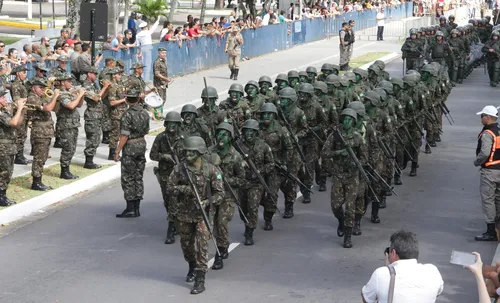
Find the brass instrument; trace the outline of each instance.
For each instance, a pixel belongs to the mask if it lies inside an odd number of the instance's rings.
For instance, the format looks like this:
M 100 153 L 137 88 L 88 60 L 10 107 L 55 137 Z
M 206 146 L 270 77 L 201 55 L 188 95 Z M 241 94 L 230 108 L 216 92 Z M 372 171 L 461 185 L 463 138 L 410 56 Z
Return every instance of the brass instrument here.
M 48 98 L 52 98 L 54 94 L 53 90 L 56 79 L 55 77 L 49 77 L 47 83 L 47 87 L 44 91 L 45 96 Z

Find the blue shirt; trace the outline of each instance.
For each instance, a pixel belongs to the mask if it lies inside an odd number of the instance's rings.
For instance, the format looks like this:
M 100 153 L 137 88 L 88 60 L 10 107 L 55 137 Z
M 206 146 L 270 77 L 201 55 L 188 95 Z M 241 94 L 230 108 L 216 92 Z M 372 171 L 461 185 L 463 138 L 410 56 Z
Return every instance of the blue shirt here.
M 133 31 L 134 33 L 136 32 L 136 28 L 135 19 L 131 17 L 128 20 L 128 29 Z

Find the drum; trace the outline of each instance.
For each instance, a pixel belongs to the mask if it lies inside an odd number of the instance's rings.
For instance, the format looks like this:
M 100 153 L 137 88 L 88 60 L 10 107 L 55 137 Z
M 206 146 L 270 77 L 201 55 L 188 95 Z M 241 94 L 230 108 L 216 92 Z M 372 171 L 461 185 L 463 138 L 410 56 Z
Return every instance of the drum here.
M 153 118 L 155 121 L 159 121 L 163 119 L 163 101 L 161 97 L 156 93 L 155 92 L 151 92 L 145 97 L 144 102 L 149 105 L 152 109 L 152 114 Z

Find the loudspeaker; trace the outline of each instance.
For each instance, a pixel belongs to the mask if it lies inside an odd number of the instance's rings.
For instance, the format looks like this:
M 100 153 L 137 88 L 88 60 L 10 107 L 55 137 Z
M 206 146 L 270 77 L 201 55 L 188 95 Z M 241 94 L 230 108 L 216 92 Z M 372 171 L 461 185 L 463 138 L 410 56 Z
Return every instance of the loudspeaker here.
M 94 33 L 95 41 L 105 42 L 107 38 L 108 12 L 108 7 L 107 3 L 96 3 L 82 2 L 80 9 L 80 36 L 81 40 L 86 41 L 91 41 L 91 12 L 94 8 L 95 12 L 94 16 L 95 15 L 94 19 L 95 25 L 95 29 Z

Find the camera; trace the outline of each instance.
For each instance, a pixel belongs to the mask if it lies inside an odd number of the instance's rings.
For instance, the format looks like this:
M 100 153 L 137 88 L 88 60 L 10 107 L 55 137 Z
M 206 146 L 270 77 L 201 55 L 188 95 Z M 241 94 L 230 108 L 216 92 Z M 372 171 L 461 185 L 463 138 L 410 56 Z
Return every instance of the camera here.
M 384 251 L 384 255 L 387 254 L 389 254 L 390 250 L 390 247 L 386 247 Z

